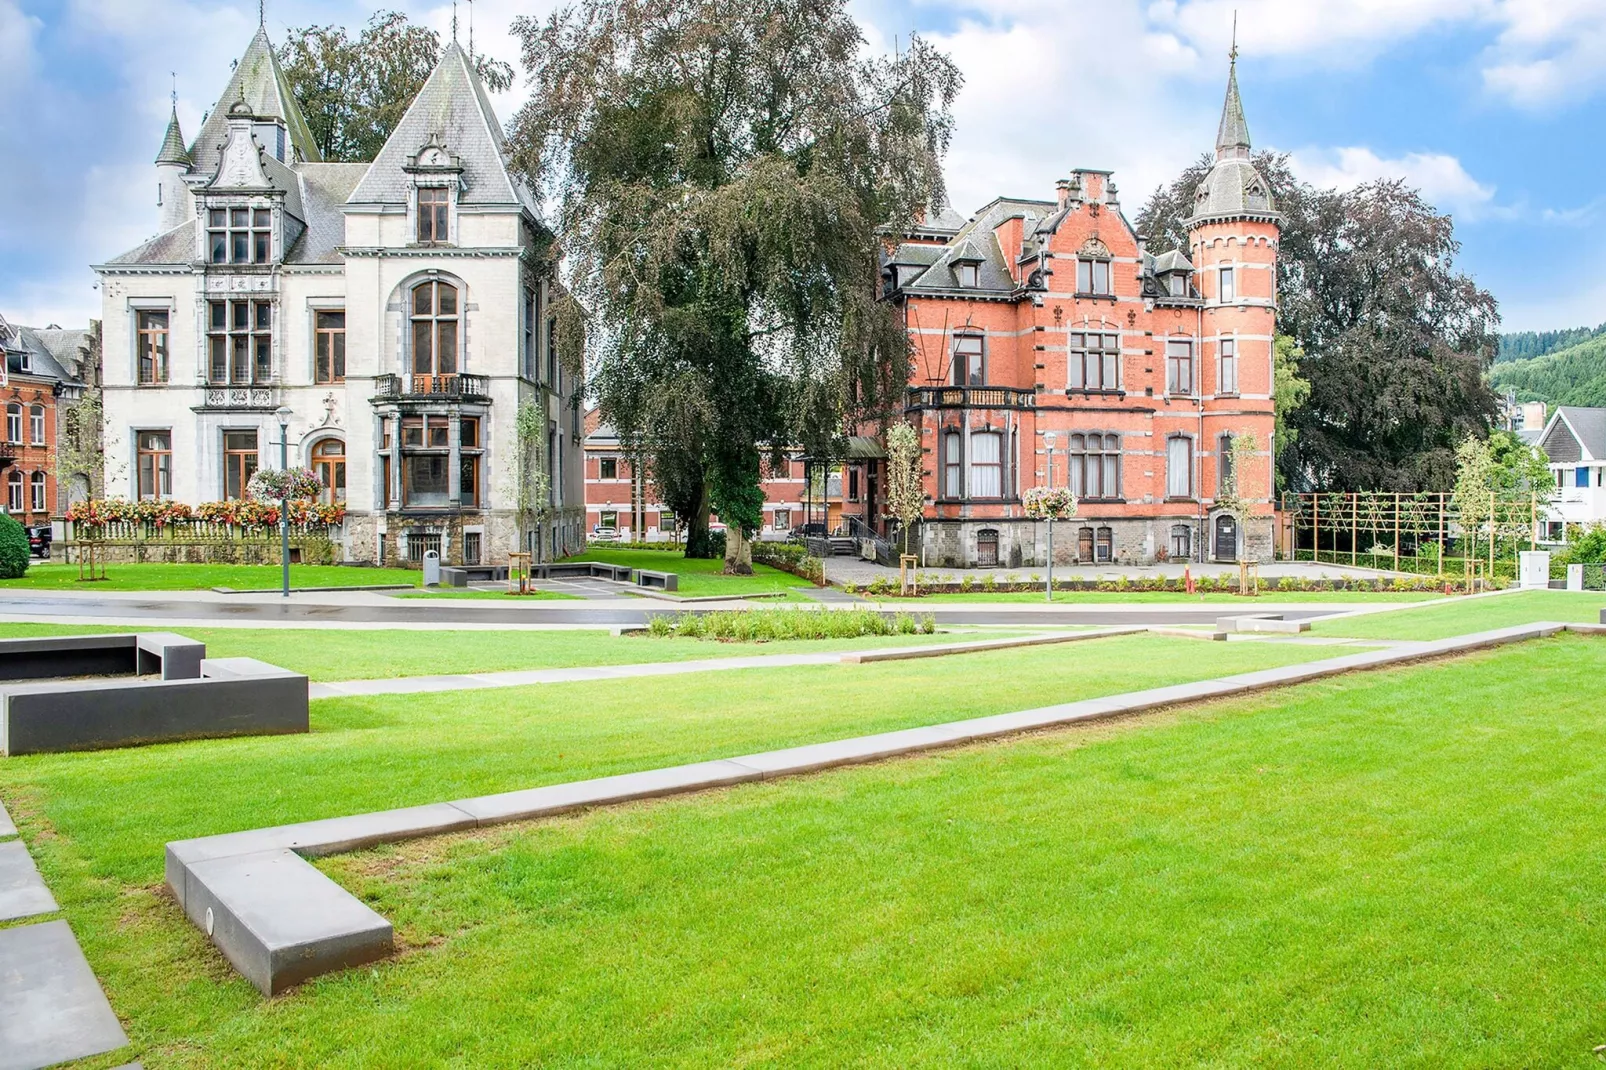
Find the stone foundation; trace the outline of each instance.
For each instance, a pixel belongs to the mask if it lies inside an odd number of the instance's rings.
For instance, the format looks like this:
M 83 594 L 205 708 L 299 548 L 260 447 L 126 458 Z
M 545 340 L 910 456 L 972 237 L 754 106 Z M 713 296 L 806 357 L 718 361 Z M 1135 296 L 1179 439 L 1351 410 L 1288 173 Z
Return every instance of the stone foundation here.
M 1188 561 L 1218 561 L 1213 540 L 1215 514 L 1202 521 L 1198 517 L 1104 518 L 1091 515 L 1053 524 L 1053 557 L 1056 565 L 1145 565 L 1181 558 L 1174 554 L 1173 528 L 1187 528 Z M 1044 567 L 1048 559 L 1048 524 L 1018 519 L 927 520 L 921 526 L 922 549 L 926 568 L 963 568 L 992 567 L 1015 569 Z M 1270 517 L 1251 517 L 1244 525 L 1238 554 L 1220 560 L 1245 560 L 1268 563 L 1274 559 L 1273 526 Z M 996 563 L 988 545 L 996 540 Z

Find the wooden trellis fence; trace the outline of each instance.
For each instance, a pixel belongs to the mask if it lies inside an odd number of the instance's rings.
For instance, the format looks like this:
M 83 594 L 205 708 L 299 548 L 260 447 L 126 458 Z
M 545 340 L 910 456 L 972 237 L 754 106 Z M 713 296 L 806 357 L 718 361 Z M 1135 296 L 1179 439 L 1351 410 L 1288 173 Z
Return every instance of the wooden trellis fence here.
M 1284 495 L 1280 514 L 1282 551 L 1287 558 L 1421 574 L 1484 576 L 1513 573 L 1516 549 L 1535 544 L 1542 512 L 1537 500 L 1507 501 L 1491 496 L 1489 506 L 1466 518 L 1449 493 L 1328 492 Z

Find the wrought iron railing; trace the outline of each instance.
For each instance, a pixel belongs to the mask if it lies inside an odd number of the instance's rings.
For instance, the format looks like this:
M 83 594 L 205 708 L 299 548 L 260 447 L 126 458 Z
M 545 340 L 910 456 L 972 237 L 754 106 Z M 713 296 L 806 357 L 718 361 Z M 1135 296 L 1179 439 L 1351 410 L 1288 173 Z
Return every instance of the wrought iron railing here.
M 908 407 L 912 409 L 929 408 L 998 408 L 1027 409 L 1035 406 L 1035 392 L 1005 387 L 973 387 L 946 386 L 942 387 L 910 387 L 908 397 Z
M 419 397 L 452 399 L 467 398 L 485 398 L 489 396 L 489 379 L 485 376 L 458 373 L 445 375 L 435 374 L 412 374 L 408 375 L 384 374 L 375 378 L 375 397 L 386 398 Z

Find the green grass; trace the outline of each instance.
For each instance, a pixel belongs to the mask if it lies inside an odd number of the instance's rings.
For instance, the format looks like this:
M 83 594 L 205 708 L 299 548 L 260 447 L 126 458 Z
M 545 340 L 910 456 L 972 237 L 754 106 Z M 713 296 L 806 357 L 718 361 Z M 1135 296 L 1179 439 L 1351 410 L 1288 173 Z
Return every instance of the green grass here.
M 602 548 L 589 550 L 568 560 L 600 562 L 654 571 L 674 572 L 679 576 L 677 594 L 689 597 L 725 595 L 734 597 L 762 593 L 791 593 L 796 588 L 812 586 L 807 580 L 762 564 L 754 564 L 752 576 L 724 576 L 722 559 L 688 559 L 677 551 L 629 550 Z
M 1427 640 L 1542 621 L 1555 621 L 1571 623 L 1600 623 L 1600 611 L 1606 608 L 1606 592 L 1527 591 L 1472 599 L 1453 598 L 1438 606 L 1346 618 L 1313 624 L 1312 632 L 1319 635 Z
M 330 976 L 269 1002 L 237 978 L 160 891 L 160 839 L 238 820 L 245 825 L 447 797 L 468 785 L 518 784 L 616 768 L 605 739 L 621 739 L 629 762 L 666 759 L 691 742 L 703 758 L 759 723 L 778 737 L 807 737 L 827 710 L 851 703 L 877 728 L 917 722 L 934 701 L 979 711 L 997 690 L 1010 705 L 1045 687 L 1065 699 L 1142 671 L 1146 684 L 1176 677 L 1195 650 L 1215 661 L 1294 655 L 1303 647 L 1138 639 L 1100 642 L 1105 656 L 1062 658 L 1035 650 L 860 672 L 828 670 L 655 683 L 655 692 L 528 692 L 516 711 L 452 709 L 442 696 L 393 708 L 322 704 L 314 736 L 10 761 L 0 766 L 6 799 L 134 1042 L 133 1055 L 159 1066 L 726 1066 L 1587 1066 L 1605 1028 L 1606 1001 L 1593 970 L 1606 910 L 1600 894 L 1599 830 L 1606 821 L 1606 728 L 1596 699 L 1606 645 L 1571 636 L 1434 665 L 1368 674 L 1168 714 L 793 780 L 380 849 L 321 863 L 397 924 L 403 953 L 392 962 Z M 989 688 L 955 686 L 981 672 Z
M 218 585 L 243 590 L 279 589 L 282 582 L 281 565 L 221 565 L 108 563 L 105 582 L 80 582 L 79 565 L 53 562 L 33 564 L 22 578 L 0 581 L 0 588 L 57 589 L 81 591 L 114 590 L 156 591 L 173 590 L 204 590 Z M 396 584 L 418 585 L 422 580 L 419 570 L 315 565 L 291 565 L 291 588 Z
M 465 588 L 443 588 L 436 590 L 421 590 L 397 592 L 392 596 L 404 599 L 438 599 L 459 600 L 463 599 L 482 600 L 581 600 L 578 595 L 552 591 L 534 591 L 520 595 L 512 594 L 504 590 L 496 591 Z
M 637 635 L 614 636 L 603 630 L 512 630 L 318 629 L 183 628 L 182 634 L 206 643 L 210 657 L 254 657 L 322 681 L 649 663 L 794 653 L 817 653 L 957 641 L 971 637 L 1000 638 L 1023 633 L 1019 630 L 963 632 L 822 640 L 798 640 L 757 643 L 711 642 L 691 638 L 653 639 Z M 94 626 L 0 623 L 0 638 L 126 632 L 131 629 Z
M 1183 592 L 1107 591 L 1055 591 L 1053 602 L 1078 604 L 1127 603 L 1181 604 L 1198 603 L 1251 606 L 1257 603 L 1379 603 L 1431 601 L 1445 596 L 1431 592 L 1369 592 L 1344 590 L 1303 592 L 1270 590 L 1253 597 L 1217 592 L 1189 595 Z M 1043 590 L 1029 592 L 1002 592 L 988 593 L 980 591 L 923 595 L 916 599 L 888 598 L 885 601 L 954 602 L 1045 602 Z M 860 590 L 860 596 L 873 599 L 877 597 Z

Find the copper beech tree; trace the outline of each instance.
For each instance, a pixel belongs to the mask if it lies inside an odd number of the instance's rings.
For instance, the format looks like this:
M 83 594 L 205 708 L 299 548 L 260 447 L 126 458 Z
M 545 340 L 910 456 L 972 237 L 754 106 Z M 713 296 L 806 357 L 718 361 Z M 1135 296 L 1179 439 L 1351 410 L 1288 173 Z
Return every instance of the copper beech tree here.
M 843 0 L 599 0 L 514 22 L 531 96 L 512 123 L 512 144 L 519 167 L 557 207 L 557 231 L 567 259 L 567 285 L 586 317 L 587 379 L 604 417 L 672 490 L 692 555 L 712 556 L 707 534 L 710 507 L 727 526 L 726 570 L 751 571 L 749 542 L 762 523 L 761 469 L 791 447 L 821 458 L 837 453 L 845 427 L 889 412 L 908 381 L 909 339 L 892 309 L 878 300 L 880 231 L 908 225 L 943 196 L 940 159 L 948 143 L 959 74 L 948 58 L 914 36 L 889 55 L 873 55 Z

